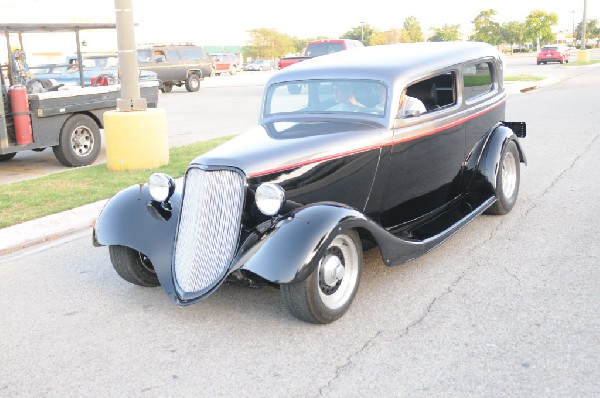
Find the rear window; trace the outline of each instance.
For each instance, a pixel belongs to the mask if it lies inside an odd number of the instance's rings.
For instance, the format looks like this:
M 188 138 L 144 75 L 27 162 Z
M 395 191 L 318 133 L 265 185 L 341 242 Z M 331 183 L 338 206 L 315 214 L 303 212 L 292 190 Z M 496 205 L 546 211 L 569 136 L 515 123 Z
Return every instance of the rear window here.
M 198 48 L 180 48 L 180 51 L 183 59 L 199 59 L 204 58 L 204 53 Z
M 466 100 L 491 92 L 493 88 L 492 69 L 490 63 L 485 62 L 474 65 L 471 65 L 463 68 L 463 77 L 464 95 Z
M 315 43 L 307 45 L 306 54 L 304 55 L 312 57 L 324 55 L 331 53 L 338 52 L 344 50 L 344 45 L 340 42 L 326 42 L 322 43 Z
M 558 47 L 544 47 L 543 46 L 542 51 L 557 51 L 558 49 Z

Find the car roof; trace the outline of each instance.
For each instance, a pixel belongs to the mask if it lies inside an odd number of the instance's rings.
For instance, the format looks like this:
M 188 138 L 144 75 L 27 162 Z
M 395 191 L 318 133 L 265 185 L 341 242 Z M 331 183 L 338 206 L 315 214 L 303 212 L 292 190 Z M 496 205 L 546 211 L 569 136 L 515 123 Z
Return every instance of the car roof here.
M 496 48 L 486 43 L 478 42 L 431 42 L 427 43 L 406 43 L 364 47 L 334 53 L 313 58 L 290 66 L 282 70 L 271 78 L 267 84 L 271 84 L 283 81 L 314 79 L 342 78 L 373 79 L 394 82 L 400 79 L 407 80 L 424 75 L 431 72 L 469 61 L 492 57 L 500 60 L 500 56 Z

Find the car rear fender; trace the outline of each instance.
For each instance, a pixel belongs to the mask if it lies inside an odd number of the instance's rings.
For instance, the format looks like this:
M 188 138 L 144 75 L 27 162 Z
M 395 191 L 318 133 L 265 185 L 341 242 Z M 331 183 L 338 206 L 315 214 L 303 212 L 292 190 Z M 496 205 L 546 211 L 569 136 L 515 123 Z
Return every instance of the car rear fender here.
M 94 245 L 117 245 L 129 247 L 146 255 L 152 263 L 162 286 L 168 294 L 173 288 L 171 270 L 171 261 L 173 250 L 173 244 L 177 226 L 181 204 L 181 193 L 177 190 L 169 200 L 171 210 L 152 199 L 149 193 L 147 184 L 140 184 L 123 190 L 108 201 L 95 223 L 93 235 Z
M 504 148 L 511 141 L 515 143 L 519 152 L 520 162 L 526 164 L 527 162 L 525 154 L 516 134 L 508 127 L 500 123 L 493 129 L 484 145 L 478 165 L 477 169 L 480 182 L 484 182 L 488 185 L 492 193 L 495 191 L 498 172 L 500 171 L 500 165 L 501 155 Z

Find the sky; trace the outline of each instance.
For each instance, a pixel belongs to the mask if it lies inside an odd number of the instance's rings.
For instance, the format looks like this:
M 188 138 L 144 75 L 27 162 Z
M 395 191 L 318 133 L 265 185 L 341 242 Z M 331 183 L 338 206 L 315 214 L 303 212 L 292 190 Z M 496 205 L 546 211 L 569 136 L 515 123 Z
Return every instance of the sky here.
M 573 25 L 582 20 L 584 0 L 431 0 L 427 1 L 377 0 L 362 1 L 352 0 L 308 0 L 298 1 L 264 0 L 220 2 L 202 2 L 187 0 L 172 0 L 159 2 L 155 0 L 132 0 L 135 24 L 136 43 L 163 42 L 192 42 L 203 46 L 222 45 L 244 45 L 248 39 L 247 31 L 251 29 L 268 28 L 300 38 L 309 38 L 319 36 L 337 37 L 364 22 L 381 31 L 401 27 L 405 19 L 410 16 L 416 17 L 424 31 L 447 24 L 460 24 L 463 31 L 469 31 L 472 26 L 471 22 L 481 10 L 493 9 L 497 11 L 496 20 L 501 23 L 513 20 L 523 21 L 530 12 L 537 9 L 556 13 L 559 18 L 559 29 L 570 32 Z M 114 22 L 114 0 L 1 0 L 0 5 L 0 22 Z M 587 17 L 600 19 L 600 0 L 587 0 Z

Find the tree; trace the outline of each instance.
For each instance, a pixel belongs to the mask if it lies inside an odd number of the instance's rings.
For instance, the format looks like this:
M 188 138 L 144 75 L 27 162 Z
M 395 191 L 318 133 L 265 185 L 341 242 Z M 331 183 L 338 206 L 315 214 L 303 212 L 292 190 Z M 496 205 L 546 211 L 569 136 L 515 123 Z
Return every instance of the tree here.
M 533 10 L 527 17 L 525 22 L 526 26 L 526 37 L 536 43 L 536 48 L 539 49 L 541 43 L 551 43 L 555 41 L 557 37 L 551 32 L 551 27 L 558 23 L 558 16 L 554 13 L 549 13 L 539 10 Z
M 370 45 L 371 37 L 376 30 L 369 24 L 362 24 L 351 28 L 352 29 L 344 34 L 339 38 L 356 40 L 361 41 L 365 45 Z
M 471 36 L 470 40 L 485 42 L 494 45 L 500 44 L 501 40 L 500 24 L 492 19 L 497 13 L 494 9 L 489 9 L 480 12 L 472 22 L 475 28 L 475 33 Z
M 591 19 L 587 21 L 586 32 L 586 39 L 596 39 L 600 38 L 600 28 L 598 19 Z M 581 40 L 582 36 L 583 21 L 578 23 L 575 33 L 575 37 L 577 40 Z
M 456 24 L 451 25 L 449 24 L 445 24 L 440 28 L 433 28 L 435 33 L 429 40 L 433 42 L 446 41 L 459 41 L 462 35 L 459 31 L 460 25 Z
M 503 23 L 500 30 L 501 34 L 502 42 L 506 43 L 511 45 L 511 55 L 513 51 L 514 44 L 523 45 L 525 41 L 525 26 L 524 22 L 514 21 Z
M 280 33 L 272 29 L 261 28 L 248 31 L 250 35 L 250 39 L 244 49 L 244 53 L 255 59 L 272 59 L 277 58 L 287 53 L 296 52 L 295 39 L 285 34 Z
M 424 39 L 420 24 L 415 16 L 410 16 L 405 19 L 404 24 L 404 30 L 409 42 L 420 42 L 424 41 Z

